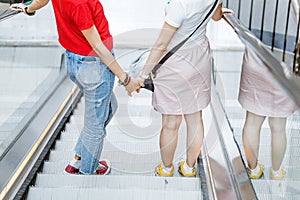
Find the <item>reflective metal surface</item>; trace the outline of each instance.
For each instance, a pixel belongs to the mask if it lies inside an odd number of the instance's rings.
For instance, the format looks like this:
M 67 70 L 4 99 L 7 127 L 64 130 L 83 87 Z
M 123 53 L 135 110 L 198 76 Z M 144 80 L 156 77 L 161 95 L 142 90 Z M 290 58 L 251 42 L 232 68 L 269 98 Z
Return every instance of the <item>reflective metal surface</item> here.
M 6 10 L 8 9 L 10 5 L 8 1 L 8 3 L 6 2 L 1 2 L 0 0 L 0 15 Z
M 46 100 L 47 100 L 57 85 L 62 76 L 65 76 L 66 72 L 64 68 L 61 68 L 61 57 L 64 50 L 60 47 L 51 48 L 47 47 L 6 47 L 2 46 L 0 49 L 0 98 L 1 105 L 0 122 L 0 161 L 4 155 L 22 133 L 23 130 L 32 119 Z
M 295 101 L 295 102 L 300 108 L 300 79 L 291 73 L 291 69 L 287 67 L 284 63 L 280 63 L 264 45 L 264 44 L 255 37 L 250 31 L 240 24 L 238 20 L 234 16 L 229 14 L 224 14 L 224 18 L 232 27 L 245 45 L 259 56 L 262 61 L 268 66 L 271 72 L 276 79 L 286 90 L 291 96 Z
M 207 169 L 211 172 L 208 172 L 211 185 L 211 188 L 214 188 L 215 194 L 212 199 L 255 199 L 257 198 L 251 183 L 249 179 L 241 156 L 237 145 L 233 136 L 232 130 L 229 123 L 218 92 L 214 85 L 212 88 L 212 101 L 210 107 L 211 126 L 209 127 L 209 131 L 206 137 L 204 148 L 207 156 L 206 161 L 209 166 Z M 223 90 L 220 87 L 219 90 Z
M 297 111 L 288 118 L 285 132 L 287 139 L 287 147 L 282 166 L 288 172 L 283 180 L 272 180 L 270 173 L 270 169 L 272 166 L 272 152 L 271 143 L 273 135 L 272 131 L 268 123 L 263 123 L 262 125 L 259 148 L 258 160 L 264 164 L 264 176 L 260 179 L 257 180 L 253 179 L 251 181 L 254 187 L 256 193 L 259 199 L 298 199 L 300 194 L 299 187 L 299 175 L 298 169 L 300 165 L 298 157 L 299 157 L 299 153 L 298 149 L 300 124 L 299 115 Z M 231 16 L 226 15 L 225 18 L 234 29 L 246 48 L 250 48 L 263 62 L 274 77 L 274 85 L 279 83 L 287 94 L 292 96 L 299 107 L 299 89 L 300 85 L 299 78 L 292 73 L 292 67 L 278 61 L 276 54 L 273 53 L 250 32 L 241 25 L 238 20 L 237 20 Z M 240 149 L 240 152 L 246 163 L 246 159 L 244 151 L 243 136 L 243 129 L 245 118 L 245 111 L 241 106 L 237 100 L 239 87 L 239 81 L 241 70 L 240 66 L 243 64 L 233 61 L 227 64 L 232 71 L 221 69 L 224 63 L 222 58 L 221 62 L 217 61 L 218 73 L 222 78 L 217 80 L 217 84 L 226 85 L 225 94 L 231 93 L 221 100 L 224 106 L 233 131 L 234 131 L 234 136 Z M 268 100 L 270 105 L 278 99 L 273 98 Z M 261 88 L 265 88 L 265 84 L 261 84 Z M 239 53 L 243 56 L 243 50 Z M 258 69 L 263 66 L 256 66 Z M 265 68 L 260 69 L 265 71 Z M 258 99 L 252 101 L 254 102 Z

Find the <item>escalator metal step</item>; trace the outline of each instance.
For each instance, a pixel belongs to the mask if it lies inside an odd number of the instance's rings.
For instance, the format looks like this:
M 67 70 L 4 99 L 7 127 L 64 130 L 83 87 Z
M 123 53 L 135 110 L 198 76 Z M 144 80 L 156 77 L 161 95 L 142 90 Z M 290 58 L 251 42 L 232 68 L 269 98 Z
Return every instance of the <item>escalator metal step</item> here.
M 284 169 L 286 171 L 286 175 L 284 181 L 290 180 L 295 181 L 299 181 L 300 184 L 300 169 L 290 166 L 285 166 Z M 266 180 L 271 180 L 274 182 L 276 182 L 276 180 L 273 180 L 271 178 L 270 174 L 270 170 L 271 166 L 270 165 L 268 166 L 265 165 L 264 168 L 264 174 L 262 178 L 258 180 L 261 180 L 259 181 Z
M 300 195 L 299 187 L 300 185 L 300 180 L 289 180 L 285 178 L 286 179 L 278 180 L 267 180 L 261 179 L 255 180 L 253 179 L 251 180 L 257 193 L 266 193 L 266 192 L 271 194 L 271 193 L 276 195 L 283 194 L 293 194 Z
M 152 154 L 145 154 L 147 155 L 139 154 L 133 154 L 125 152 L 119 151 L 121 152 L 113 151 L 103 151 L 101 155 L 101 158 L 110 158 L 108 159 L 112 161 L 111 162 L 115 160 L 121 162 L 138 162 L 137 158 L 143 158 L 143 162 L 147 162 L 148 157 L 149 158 L 153 159 L 152 161 L 160 160 L 160 157 L 159 152 L 156 152 Z M 70 159 L 72 159 L 74 155 L 74 152 L 72 151 L 51 151 L 51 153 L 49 159 L 50 162 L 65 161 L 70 161 Z M 127 155 L 129 157 L 124 157 L 123 155 Z
M 142 188 L 146 190 L 169 190 L 194 191 L 198 191 L 200 187 L 200 182 L 199 178 L 173 177 L 166 177 L 144 176 L 112 175 L 106 176 L 88 175 L 90 176 L 76 175 L 60 175 L 38 174 L 36 182 L 37 187 L 58 188 L 66 187 L 77 188 L 100 188 L 119 189 L 123 189 Z M 180 182 L 180 184 L 177 183 Z
M 117 149 L 133 153 L 148 153 L 157 151 L 158 147 L 158 144 L 154 142 L 132 142 L 129 144 L 125 140 L 124 142 L 120 141 L 117 141 L 110 145 L 112 145 Z M 68 151 L 73 150 L 76 144 L 75 141 L 65 141 L 63 142 L 57 141 L 55 145 L 55 151 Z
M 153 163 L 153 161 L 138 162 L 133 165 L 130 165 L 126 163 L 119 161 L 114 161 L 112 165 L 111 166 L 111 175 L 123 175 L 121 174 L 143 175 L 154 176 L 154 170 L 157 165 Z M 45 162 L 44 164 L 42 173 L 45 174 L 56 174 L 61 175 L 65 174 L 64 169 L 68 163 L 68 161 L 57 161 L 55 162 Z M 174 177 L 177 173 L 177 171 L 174 175 Z
M 201 191 L 180 191 L 172 190 L 174 191 L 169 190 L 165 191 L 155 190 L 147 190 L 134 188 L 132 189 L 117 189 L 95 188 L 71 188 L 67 187 L 61 188 L 45 188 L 31 187 L 28 194 L 28 200 L 53 200 L 70 199 L 89 200 L 94 199 L 125 200 L 150 200 L 154 199 L 175 200 L 181 200 L 185 199 L 194 200 L 202 200 Z
M 70 118 L 70 123 L 66 124 L 66 128 L 61 134 L 50 153 L 49 160 L 44 162 L 42 172 L 36 176 L 35 186 L 29 188 L 28 199 L 121 199 L 176 199 L 201 199 L 201 189 L 199 177 L 191 178 L 180 177 L 179 173 L 175 170 L 174 176 L 169 178 L 159 177 L 154 177 L 154 169 L 161 161 L 159 146 L 159 134 L 146 138 L 142 138 L 133 137 L 124 133 L 113 120 L 107 127 L 107 135 L 104 141 L 104 145 L 101 157 L 109 160 L 113 166 L 109 176 L 79 175 L 67 175 L 63 172 L 65 167 L 75 154 L 73 150 L 83 125 L 83 105 L 81 102 L 78 109 L 74 111 L 75 115 Z M 186 155 L 185 148 L 185 143 L 179 144 L 174 159 L 174 164 Z M 186 136 L 183 130 L 179 134 L 179 139 L 185 139 Z M 182 126 L 182 130 L 186 127 Z
M 300 199 L 300 195 L 294 194 L 283 194 L 277 195 L 262 193 L 258 193 L 260 194 L 257 194 L 258 199 L 261 200 L 296 200 Z
M 145 174 L 154 175 L 154 170 L 157 165 L 161 162 L 161 160 L 159 152 L 154 153 L 150 154 L 131 154 L 124 152 L 119 152 L 115 151 L 111 152 L 107 151 L 103 151 L 102 156 L 101 154 L 101 159 L 107 159 L 111 161 L 112 167 L 112 174 L 119 174 L 123 173 L 128 174 L 126 173 L 133 174 Z M 71 158 L 74 156 L 74 152 L 71 151 L 65 152 L 52 151 L 50 155 L 49 161 L 44 163 L 43 173 L 56 173 L 61 174 Z M 174 158 L 174 166 L 176 167 L 178 163 L 182 157 L 179 153 Z M 178 172 L 175 170 L 174 176 L 179 176 Z

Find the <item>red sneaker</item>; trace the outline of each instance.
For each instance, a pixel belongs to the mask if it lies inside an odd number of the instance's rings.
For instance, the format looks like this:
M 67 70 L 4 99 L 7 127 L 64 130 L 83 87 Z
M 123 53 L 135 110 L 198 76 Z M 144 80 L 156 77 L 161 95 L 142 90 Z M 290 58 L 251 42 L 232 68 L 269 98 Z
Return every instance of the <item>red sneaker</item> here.
M 101 175 L 106 175 L 110 173 L 111 169 L 111 165 L 109 161 L 107 160 L 101 160 L 100 162 L 99 160 L 99 165 L 97 171 L 96 169 L 96 174 Z
M 110 173 L 111 169 L 111 165 L 109 161 L 107 160 L 100 160 L 99 163 L 99 165 L 97 169 L 95 174 L 100 175 L 106 175 Z M 80 174 L 79 169 L 76 168 L 69 164 L 68 164 L 65 169 L 64 172 L 68 174 Z
M 64 172 L 70 174 L 79 174 L 79 169 L 78 169 L 74 167 L 69 164 L 68 164 L 65 169 Z

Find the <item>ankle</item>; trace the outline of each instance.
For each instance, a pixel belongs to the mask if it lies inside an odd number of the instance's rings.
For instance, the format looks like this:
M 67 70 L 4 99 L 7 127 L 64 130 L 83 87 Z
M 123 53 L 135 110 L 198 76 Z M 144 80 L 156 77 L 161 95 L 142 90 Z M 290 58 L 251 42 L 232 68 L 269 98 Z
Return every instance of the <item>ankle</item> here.
M 183 167 L 183 170 L 187 173 L 193 173 L 194 167 L 190 167 L 185 160 Z
M 81 164 L 81 160 L 78 160 L 74 158 L 70 161 L 69 165 L 70 165 L 75 168 L 78 169 L 80 168 Z
M 256 167 L 253 169 L 252 170 L 249 166 L 249 168 L 251 172 L 251 174 L 255 174 L 255 175 L 259 174 L 261 170 L 259 164 L 257 163 Z
M 74 159 L 77 160 L 81 160 L 81 157 L 76 154 L 75 153 Z
M 273 170 L 272 166 L 271 169 L 272 176 L 273 175 L 277 176 L 280 175 L 281 171 L 281 167 L 277 170 Z
M 162 171 L 165 173 L 170 173 L 173 169 L 173 165 L 171 164 L 169 168 L 169 166 L 167 167 L 163 165 L 165 164 L 162 164 Z

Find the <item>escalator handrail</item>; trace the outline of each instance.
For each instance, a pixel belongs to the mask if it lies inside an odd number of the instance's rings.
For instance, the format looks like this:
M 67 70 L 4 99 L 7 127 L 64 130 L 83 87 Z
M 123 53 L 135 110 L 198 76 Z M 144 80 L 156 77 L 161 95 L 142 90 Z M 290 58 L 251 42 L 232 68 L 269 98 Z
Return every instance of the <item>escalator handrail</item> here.
M 18 151 L 20 147 L 23 147 L 24 142 L 24 138 L 19 140 L 19 148 L 17 145 L 14 145 L 15 150 L 10 149 L 11 153 L 17 152 L 18 156 L 15 157 L 22 157 L 21 162 L 17 165 L 15 170 L 11 173 L 7 175 L 9 178 L 5 180 L 4 184 L 0 186 L 0 199 L 11 199 L 17 196 L 23 196 L 25 191 L 24 186 L 23 186 L 26 181 L 26 188 L 32 180 L 33 176 L 37 171 L 45 157 L 46 154 L 50 149 L 55 138 L 54 135 L 61 131 L 66 120 L 67 119 L 66 114 L 70 115 L 71 111 L 75 108 L 77 103 L 82 95 L 79 90 L 77 86 L 73 86 L 72 82 L 66 77 L 60 85 L 60 88 L 57 88 L 54 94 L 50 97 L 50 101 L 43 107 L 44 111 L 42 112 L 37 113 L 36 117 L 32 123 L 27 127 L 23 134 L 26 136 L 26 140 L 30 141 L 33 139 L 31 137 L 33 132 L 43 129 L 43 130 L 39 136 L 35 136 L 36 140 L 32 142 L 32 146 L 28 151 L 20 153 Z M 46 113 L 49 114 L 45 110 L 49 109 L 49 107 L 54 108 L 53 113 L 48 117 L 49 121 L 44 120 L 42 116 Z M 53 104 L 52 99 L 59 100 L 61 105 Z M 69 91 L 67 90 L 72 89 L 67 93 L 65 94 L 65 90 Z M 0 165 L 6 166 L 7 164 L 0 163 Z M 26 180 L 30 175 L 31 177 L 29 181 Z M 63 93 L 65 96 L 57 97 Z M 7 160 L 11 159 L 10 156 L 5 156 L 9 159 Z M 64 118 L 64 123 L 60 123 L 63 121 L 62 118 Z M 35 166 L 37 162 L 40 165 Z M 39 127 L 35 129 L 31 127 Z M 42 124 L 40 119 L 43 119 Z M 15 167 L 14 164 L 10 166 Z M 36 124 L 39 123 L 40 127 Z
M 0 22 L 9 18 L 20 13 L 22 11 L 18 10 L 8 9 L 6 10 L 2 13 L 0 15 Z
M 294 75 L 291 70 L 289 70 L 285 63 L 281 63 L 275 58 L 267 47 L 250 31 L 243 25 L 240 22 L 233 14 L 224 14 L 223 17 L 226 22 L 232 27 L 245 46 L 257 55 L 266 65 L 270 71 L 273 76 L 278 82 L 281 85 L 294 101 L 300 109 L 300 78 Z

